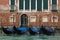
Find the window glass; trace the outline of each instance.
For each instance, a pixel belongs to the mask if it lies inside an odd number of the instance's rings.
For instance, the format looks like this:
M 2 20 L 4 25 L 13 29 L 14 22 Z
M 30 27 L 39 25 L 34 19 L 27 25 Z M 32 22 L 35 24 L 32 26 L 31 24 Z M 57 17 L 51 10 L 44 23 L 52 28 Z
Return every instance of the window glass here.
M 37 11 L 42 11 L 42 0 L 37 0 Z
M 57 0 L 52 0 L 52 9 L 55 10 L 57 9 Z
M 11 0 L 11 5 L 15 5 L 15 0 Z
M 43 9 L 48 9 L 48 0 L 43 0 Z
M 36 0 L 31 0 L 31 7 L 32 11 L 34 8 L 35 10 Z
M 14 10 L 15 0 L 11 0 L 11 7 L 10 12 L 14 12 Z
M 52 4 L 57 4 L 57 0 L 52 0 Z
M 29 0 L 25 0 L 25 10 L 28 10 L 29 8 Z
M 23 10 L 23 0 L 19 0 L 19 9 L 22 10 Z

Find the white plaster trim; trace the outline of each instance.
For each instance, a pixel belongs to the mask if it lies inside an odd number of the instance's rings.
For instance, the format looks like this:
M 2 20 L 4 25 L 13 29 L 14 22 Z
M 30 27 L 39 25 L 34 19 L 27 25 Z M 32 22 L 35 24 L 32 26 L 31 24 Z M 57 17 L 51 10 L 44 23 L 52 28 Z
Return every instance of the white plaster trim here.
M 29 9 L 31 12 L 31 0 L 30 1 L 29 6 L 30 4 Z
M 42 13 L 43 11 L 43 0 L 42 1 Z
M 35 4 L 36 8 L 36 12 L 37 10 L 37 0 L 35 0 L 36 2 L 36 6 Z

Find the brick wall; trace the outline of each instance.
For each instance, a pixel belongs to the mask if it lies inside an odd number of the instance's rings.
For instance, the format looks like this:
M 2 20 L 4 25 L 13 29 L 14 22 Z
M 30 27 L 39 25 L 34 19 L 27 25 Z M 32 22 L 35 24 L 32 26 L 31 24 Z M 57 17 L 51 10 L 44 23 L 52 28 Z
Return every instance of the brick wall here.
M 16 21 L 13 25 L 13 22 L 9 22 L 9 17 L 13 14 L 9 12 L 9 10 L 6 11 L 0 11 L 0 18 L 1 16 L 0 21 L 0 25 L 7 26 L 11 26 L 15 25 L 16 26 L 20 26 L 21 24 L 21 16 L 22 14 L 26 14 L 28 17 L 28 25 L 39 26 L 43 24 L 46 26 L 58 26 L 59 28 L 60 24 L 60 12 L 56 13 L 58 12 L 24 12 L 26 13 L 18 12 L 12 12 L 14 13 L 16 18 Z M 9 0 L 0 0 L 0 5 L 9 5 Z M 48 22 L 43 23 L 42 20 L 43 15 L 44 16 L 48 16 L 49 18 L 49 22 Z M 58 22 L 51 22 L 51 17 L 54 16 L 56 16 L 54 15 L 58 16 Z M 30 16 L 36 16 L 36 22 L 30 22 Z M 58 6 L 60 6 L 60 0 L 58 2 Z M 16 0 L 17 2 L 18 4 L 18 0 Z M 50 5 L 51 7 L 51 2 Z M 1 22 L 1 20 L 2 20 L 2 21 Z

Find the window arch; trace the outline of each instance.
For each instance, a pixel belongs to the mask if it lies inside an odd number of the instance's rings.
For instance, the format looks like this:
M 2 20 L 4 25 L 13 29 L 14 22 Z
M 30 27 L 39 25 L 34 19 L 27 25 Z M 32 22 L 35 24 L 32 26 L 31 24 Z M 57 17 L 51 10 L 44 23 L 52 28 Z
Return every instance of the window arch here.
M 58 22 L 58 16 L 52 16 L 52 20 L 51 18 L 52 22 Z

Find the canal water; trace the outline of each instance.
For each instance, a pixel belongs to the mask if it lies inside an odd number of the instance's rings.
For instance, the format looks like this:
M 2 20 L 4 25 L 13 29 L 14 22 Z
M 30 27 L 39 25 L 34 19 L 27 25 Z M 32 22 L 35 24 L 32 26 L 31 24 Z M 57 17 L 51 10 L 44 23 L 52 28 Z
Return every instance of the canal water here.
M 12 33 L 12 35 L 0 34 L 0 40 L 60 40 L 60 34 L 53 35 L 49 36 L 45 35 L 13 35 Z

